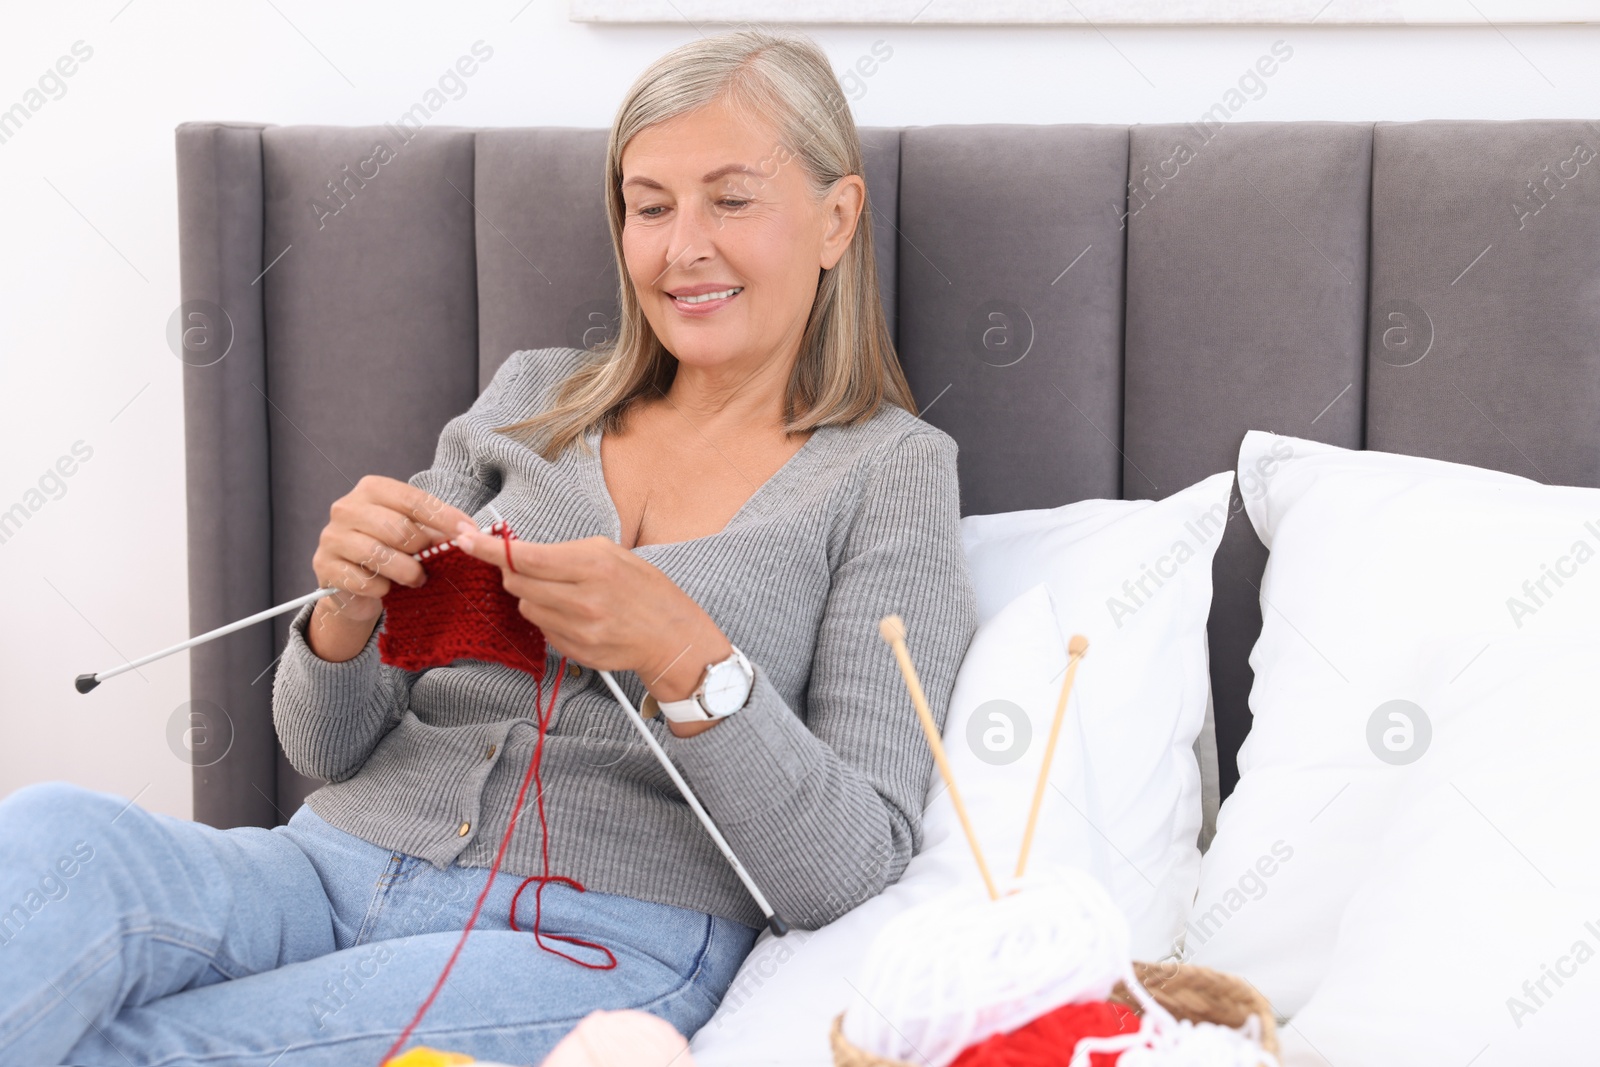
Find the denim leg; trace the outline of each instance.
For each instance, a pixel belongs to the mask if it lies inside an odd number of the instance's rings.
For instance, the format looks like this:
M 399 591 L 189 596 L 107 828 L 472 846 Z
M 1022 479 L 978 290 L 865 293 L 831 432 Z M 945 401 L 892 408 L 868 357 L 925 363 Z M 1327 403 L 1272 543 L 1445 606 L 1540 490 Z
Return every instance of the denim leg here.
M 224 830 L 144 811 L 123 798 L 60 782 L 21 788 L 0 802 L 0 1064 L 57 1064 L 85 1034 L 109 1029 L 121 1011 L 158 1001 L 180 991 L 217 983 L 333 952 L 336 947 L 336 920 L 316 869 L 286 833 L 256 828 Z
M 136 1063 L 158 1067 L 210 1064 L 250 1067 L 341 1067 L 375 1065 L 426 996 L 448 958 L 487 878 L 487 870 L 452 866 L 441 871 L 408 855 L 388 869 L 374 894 L 370 883 L 356 941 L 345 949 L 262 973 L 190 990 L 128 1009 L 73 1048 L 67 1062 L 85 1067 Z M 710 1018 L 758 931 L 698 912 L 556 885 L 545 890 L 541 930 L 603 943 L 618 959 L 615 970 L 591 971 L 538 948 L 528 930 L 533 921 L 533 886 L 523 893 L 517 911 L 521 933 L 511 931 L 507 916 L 520 876 L 497 878 L 467 946 L 411 1044 L 425 1044 L 511 1064 L 537 1064 L 583 1016 L 596 1009 L 636 1008 L 658 1015 L 689 1036 Z M 598 954 L 557 941 L 556 947 L 581 958 L 596 959 Z

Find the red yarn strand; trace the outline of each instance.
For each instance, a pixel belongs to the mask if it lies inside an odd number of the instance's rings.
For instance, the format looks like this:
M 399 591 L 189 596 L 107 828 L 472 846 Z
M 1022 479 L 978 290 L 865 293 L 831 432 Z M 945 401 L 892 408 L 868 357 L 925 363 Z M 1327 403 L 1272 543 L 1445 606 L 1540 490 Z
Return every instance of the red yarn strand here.
M 613 970 L 617 964 L 614 954 L 603 945 L 572 936 L 543 933 L 541 929 L 542 907 L 542 894 L 546 886 L 553 880 L 585 893 L 585 886 L 573 879 L 561 876 L 552 876 L 550 872 L 548 826 L 543 802 L 542 763 L 542 751 L 548 724 L 541 716 L 534 757 L 531 763 L 536 794 L 535 801 L 540 830 L 542 876 L 525 878 L 514 895 L 510 907 L 509 922 L 512 930 L 519 930 L 516 921 L 516 909 L 519 898 L 530 883 L 537 883 L 535 894 L 535 917 L 532 929 L 536 943 L 542 949 L 585 968 L 596 970 Z M 545 943 L 545 938 L 597 951 L 605 955 L 607 962 L 603 964 L 589 962 L 570 955 Z
M 586 889 L 576 880 L 550 874 L 548 825 L 544 808 L 541 766 L 544 742 L 567 662 L 561 655 L 548 707 L 543 705 L 542 686 L 544 671 L 543 656 L 537 664 L 496 626 L 468 596 L 464 596 L 446 572 L 445 576 L 458 595 L 459 600 L 478 611 L 483 620 L 511 650 L 531 664 L 526 670 L 535 676 L 537 737 L 534 754 L 523 777 L 513 808 L 487 879 L 464 928 L 439 977 L 409 1023 L 381 1059 L 380 1067 L 398 1053 L 414 1032 L 440 993 L 477 921 L 501 867 L 531 784 L 537 784 L 535 803 L 540 825 L 542 875 L 526 878 L 513 896 L 510 911 L 510 928 L 518 930 L 515 917 L 517 901 L 528 884 L 537 883 L 533 931 L 537 947 L 588 969 L 608 970 L 617 966 L 614 954 L 604 946 L 575 937 L 543 933 L 540 928 L 543 888 L 554 880 L 582 892 Z M 547 939 L 604 952 L 607 964 L 592 963 L 573 957 L 545 943 Z M 515 536 L 505 524 L 496 524 L 494 531 L 505 545 L 508 568 L 515 572 L 509 543 Z M 422 607 L 421 603 L 400 600 L 402 618 L 409 608 Z M 478 658 L 452 655 L 427 665 L 434 666 L 460 658 Z M 542 654 L 544 650 L 543 634 L 533 627 Z M 437 648 L 430 650 L 435 657 L 448 654 Z M 391 662 L 389 649 L 384 649 L 384 662 Z M 504 663 L 504 659 L 494 657 L 491 661 Z M 501 588 L 502 597 L 512 600 Z M 460 559 L 471 559 L 462 552 Z M 415 655 L 416 648 L 406 650 Z
M 542 751 L 549 723 L 542 715 L 538 724 L 538 737 L 532 763 L 536 796 L 535 801 L 540 830 L 542 876 L 525 878 L 513 896 L 510 908 L 509 922 L 512 930 L 519 930 L 516 921 L 516 905 L 523 891 L 531 883 L 537 882 L 533 931 L 536 943 L 542 949 L 585 968 L 597 970 L 614 969 L 617 964 L 615 956 L 605 946 L 576 937 L 543 933 L 541 929 L 542 893 L 551 880 L 559 882 L 585 893 L 585 887 L 574 879 L 550 874 L 548 825 L 543 800 Z M 607 960 L 604 964 L 586 962 L 545 944 L 545 937 L 576 946 L 596 950 L 604 954 Z M 510 540 L 505 539 L 508 568 L 516 573 L 510 550 Z

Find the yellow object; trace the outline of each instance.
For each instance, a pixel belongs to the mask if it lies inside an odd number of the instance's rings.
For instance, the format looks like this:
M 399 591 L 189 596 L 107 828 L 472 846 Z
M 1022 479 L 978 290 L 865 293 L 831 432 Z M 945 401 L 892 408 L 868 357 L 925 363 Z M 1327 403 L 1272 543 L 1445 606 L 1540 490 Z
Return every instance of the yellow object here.
M 383 1067 L 456 1067 L 477 1062 L 472 1057 L 464 1054 L 449 1052 L 419 1046 L 410 1049 L 398 1056 L 387 1061 Z

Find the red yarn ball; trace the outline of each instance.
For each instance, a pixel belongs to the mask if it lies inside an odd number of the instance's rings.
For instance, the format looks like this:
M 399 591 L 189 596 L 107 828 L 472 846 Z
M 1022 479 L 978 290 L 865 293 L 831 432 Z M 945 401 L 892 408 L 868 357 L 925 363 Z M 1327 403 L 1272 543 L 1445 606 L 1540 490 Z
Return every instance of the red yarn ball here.
M 1123 1004 L 1110 1001 L 1092 1001 L 1064 1005 L 1010 1032 L 993 1036 L 962 1051 L 950 1067 L 1068 1067 L 1079 1040 L 1086 1037 L 1098 1037 L 1137 1032 L 1140 1024 L 1138 1016 Z M 1091 1067 L 1114 1067 L 1121 1053 L 1093 1053 L 1090 1057 Z

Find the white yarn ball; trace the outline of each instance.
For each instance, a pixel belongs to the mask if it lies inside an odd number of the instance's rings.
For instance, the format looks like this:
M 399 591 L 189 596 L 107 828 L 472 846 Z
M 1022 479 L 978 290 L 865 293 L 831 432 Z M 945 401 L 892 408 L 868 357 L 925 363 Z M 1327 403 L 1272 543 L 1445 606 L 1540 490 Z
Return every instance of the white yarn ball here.
M 1130 976 L 1130 935 L 1127 921 L 1099 882 L 1077 869 L 1059 868 L 1035 873 L 993 902 L 980 888 L 965 886 L 902 912 L 884 926 L 869 949 L 843 1022 L 843 1035 L 856 1047 L 883 1057 L 937 1067 L 947 1067 L 967 1046 L 1015 1029 L 1067 1003 L 1107 999 L 1117 980 Z

